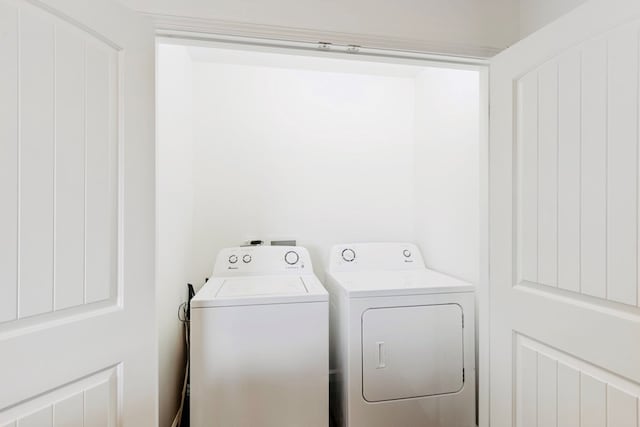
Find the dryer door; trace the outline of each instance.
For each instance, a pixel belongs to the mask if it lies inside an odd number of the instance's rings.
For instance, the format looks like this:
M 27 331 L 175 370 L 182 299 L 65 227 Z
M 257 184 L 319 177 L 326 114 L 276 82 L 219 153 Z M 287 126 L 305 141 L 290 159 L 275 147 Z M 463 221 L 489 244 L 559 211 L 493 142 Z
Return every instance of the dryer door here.
M 381 308 L 369 309 L 362 314 L 362 356 L 363 396 L 366 401 L 373 402 L 420 397 L 459 392 L 463 386 L 463 309 L 457 304 L 441 304 L 420 306 Z

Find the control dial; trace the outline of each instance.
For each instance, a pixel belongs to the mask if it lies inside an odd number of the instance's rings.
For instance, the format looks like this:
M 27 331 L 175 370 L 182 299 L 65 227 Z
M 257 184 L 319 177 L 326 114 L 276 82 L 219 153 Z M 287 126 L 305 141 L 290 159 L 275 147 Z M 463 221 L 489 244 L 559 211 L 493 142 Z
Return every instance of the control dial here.
M 298 263 L 299 259 L 299 256 L 297 252 L 293 251 L 287 251 L 284 257 L 285 262 L 290 265 L 294 265 Z
M 412 255 L 410 250 L 406 249 L 402 251 L 404 252 L 403 253 L 404 257 L 408 258 Z
M 244 263 L 248 263 L 251 262 L 252 258 L 251 255 L 247 254 L 245 254 L 242 259 Z
M 356 256 L 355 252 L 353 249 L 347 248 L 342 251 L 342 257 L 344 261 L 348 262 L 352 262 L 355 260 Z
M 237 263 L 238 259 L 239 258 L 235 255 L 230 255 L 228 259 L 229 263 L 233 264 Z

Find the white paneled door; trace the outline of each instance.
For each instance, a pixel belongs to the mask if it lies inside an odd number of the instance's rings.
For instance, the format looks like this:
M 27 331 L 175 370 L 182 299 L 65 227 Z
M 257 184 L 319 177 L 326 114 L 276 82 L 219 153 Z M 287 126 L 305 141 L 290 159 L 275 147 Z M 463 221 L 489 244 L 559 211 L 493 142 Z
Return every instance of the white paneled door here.
M 640 337 L 639 238 L 640 20 L 639 0 L 593 0 L 495 57 L 491 62 L 490 225 L 490 427 L 640 427 Z
M 0 0 L 0 426 L 156 426 L 156 342 L 154 322 L 154 166 L 153 115 L 154 37 L 151 23 L 120 6 L 115 0 Z

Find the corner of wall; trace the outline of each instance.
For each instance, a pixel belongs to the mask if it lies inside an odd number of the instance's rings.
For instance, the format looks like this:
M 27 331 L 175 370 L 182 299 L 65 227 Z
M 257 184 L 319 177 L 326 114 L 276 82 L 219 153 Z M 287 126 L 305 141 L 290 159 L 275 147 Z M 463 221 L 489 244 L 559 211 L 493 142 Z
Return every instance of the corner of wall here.
M 191 110 L 192 101 L 191 62 L 186 46 L 158 44 L 157 53 L 157 71 L 158 75 L 157 90 L 157 190 L 157 259 L 156 276 L 157 296 L 156 300 L 159 335 L 159 426 L 170 427 L 179 407 L 186 360 L 183 326 L 177 317 L 179 305 L 186 300 L 186 284 L 190 279 L 193 196 Z

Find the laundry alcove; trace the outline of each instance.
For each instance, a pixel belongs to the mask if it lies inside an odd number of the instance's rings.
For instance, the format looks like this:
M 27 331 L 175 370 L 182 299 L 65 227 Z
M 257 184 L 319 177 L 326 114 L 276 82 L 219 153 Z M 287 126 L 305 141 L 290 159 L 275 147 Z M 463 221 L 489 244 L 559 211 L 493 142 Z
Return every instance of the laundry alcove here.
M 387 241 L 416 242 L 429 268 L 475 283 L 480 280 L 482 144 L 486 144 L 485 77 L 482 66 L 396 58 L 380 58 L 324 52 L 312 52 L 160 38 L 157 47 L 157 257 L 161 418 L 173 419 L 181 387 L 184 354 L 181 325 L 175 317 L 176 308 L 185 298 L 185 282 L 201 285 L 210 274 L 218 250 L 250 240 L 293 240 L 309 249 L 317 275 L 322 279 L 330 246 L 342 242 Z

